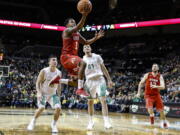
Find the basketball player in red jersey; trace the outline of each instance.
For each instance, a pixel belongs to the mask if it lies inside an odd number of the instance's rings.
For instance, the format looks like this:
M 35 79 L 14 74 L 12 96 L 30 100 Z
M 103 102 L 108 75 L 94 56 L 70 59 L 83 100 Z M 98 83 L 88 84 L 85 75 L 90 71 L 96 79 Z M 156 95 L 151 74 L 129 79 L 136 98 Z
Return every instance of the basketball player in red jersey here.
M 104 32 L 102 30 L 98 33 L 96 32 L 95 36 L 91 39 L 87 40 L 82 36 L 81 35 L 78 31 L 83 27 L 87 17 L 88 13 L 83 13 L 80 21 L 76 26 L 76 23 L 74 19 L 73 18 L 69 18 L 65 20 L 65 25 L 67 28 L 63 31 L 62 35 L 63 43 L 62 54 L 61 52 L 60 60 L 62 65 L 68 72 L 71 77 L 76 78 L 77 78 L 80 62 L 81 64 L 81 59 L 78 55 L 78 53 L 79 43 L 84 45 L 93 43 L 97 40 L 104 36 Z M 75 94 L 87 96 L 87 93 L 82 89 L 78 89 Z M 59 82 L 60 78 L 61 77 L 55 77 L 51 82 L 50 84 L 57 83 Z M 67 82 L 64 83 L 68 84 Z
M 153 108 L 154 104 L 156 106 L 156 110 L 160 112 L 161 125 L 162 128 L 168 128 L 167 122 L 166 119 L 164 112 L 164 107 L 163 102 L 160 95 L 160 90 L 164 90 L 165 89 L 165 85 L 163 77 L 159 72 L 159 68 L 157 64 L 153 64 L 152 67 L 152 72 L 146 73 L 140 82 L 138 88 L 138 92 L 136 96 L 139 97 L 140 97 L 140 93 L 141 89 L 145 83 L 145 92 L 144 96 L 146 104 L 146 107 L 150 116 L 150 122 L 152 126 L 154 123 L 154 113 Z

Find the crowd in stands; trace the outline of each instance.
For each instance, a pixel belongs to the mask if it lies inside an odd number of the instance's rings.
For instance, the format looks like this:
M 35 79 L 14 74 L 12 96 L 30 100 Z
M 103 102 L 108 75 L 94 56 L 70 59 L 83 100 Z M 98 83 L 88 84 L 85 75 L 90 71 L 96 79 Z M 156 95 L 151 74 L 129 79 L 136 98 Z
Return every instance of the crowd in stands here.
M 133 102 L 144 102 L 143 93 L 139 99 L 135 97 L 138 87 L 138 83 L 143 75 L 151 70 L 151 66 L 154 62 L 160 64 L 160 71 L 164 77 L 166 85 L 166 89 L 160 92 L 164 103 L 180 103 L 180 85 L 180 42 L 179 35 L 169 35 L 165 36 L 160 34 L 161 36 L 153 36 L 145 35 L 136 37 L 117 37 L 105 38 L 102 40 L 95 42 L 99 45 L 92 47 L 95 53 L 101 54 L 107 67 L 113 81 L 116 85 L 112 89 L 108 89 L 107 96 L 107 101 L 110 112 L 128 112 L 130 107 Z M 3 32 L 0 35 L 3 40 L 0 40 L 0 46 L 5 43 L 5 57 L 3 61 L 0 61 L 0 66 L 10 66 L 9 77 L 0 77 L 0 106 L 9 106 L 13 108 L 18 107 L 37 107 L 37 101 L 35 84 L 39 71 L 44 67 L 48 66 L 47 59 L 33 54 L 39 52 L 39 50 L 45 54 L 53 52 L 55 54 L 61 52 L 56 48 L 60 42 L 60 36 L 58 32 L 59 39 L 51 40 L 43 36 L 44 31 L 40 34 L 36 33 L 35 37 L 24 40 L 24 34 L 19 36 L 8 34 L 4 37 Z M 115 9 L 109 9 L 108 1 L 102 0 L 92 1 L 93 5 L 93 9 L 91 14 L 89 14 L 86 24 L 90 25 L 109 24 L 153 20 L 173 18 L 180 16 L 180 12 L 177 6 L 173 6 L 176 4 L 176 0 L 171 1 L 156 0 L 146 1 L 140 0 L 136 1 L 132 0 L 125 0 L 119 1 Z M 0 11 L 1 19 L 48 24 L 57 25 L 62 26 L 66 18 L 71 17 L 78 21 L 81 16 L 76 10 L 76 5 L 74 2 L 56 1 L 49 1 L 45 0 L 41 1 L 27 0 L 9 0 L 13 3 L 0 5 Z M 62 89 L 61 98 L 62 107 L 72 109 L 87 109 L 87 99 L 76 95 L 74 91 L 76 88 L 63 85 Z M 94 105 L 96 110 L 100 110 L 101 107 L 99 99 L 94 99 Z M 55 47 L 54 50 L 38 46 L 42 42 L 48 46 Z M 30 34 L 30 29 L 19 29 L 16 31 Z M 66 73 L 59 65 L 58 68 L 63 70 L 63 76 L 67 78 Z M 65 13 L 63 7 L 69 7 L 68 11 Z M 24 46 L 32 46 L 24 51 Z M 8 33 L 7 28 L 5 28 L 4 33 Z M 156 28 L 160 31 L 164 31 L 159 27 Z M 34 38 L 39 35 L 41 34 L 41 38 Z M 3 68 L 4 67 L 0 67 L 0 73 Z
M 159 42 L 157 52 L 154 52 L 155 55 L 152 55 L 152 50 L 157 47 L 157 42 L 155 39 L 153 45 L 149 47 L 146 43 L 145 45 L 149 50 L 149 52 L 145 51 L 143 55 L 147 57 L 140 57 L 138 49 L 134 48 L 133 55 L 130 47 L 126 53 L 128 55 L 127 59 L 122 56 L 122 58 L 115 60 L 116 56 L 113 60 L 111 56 L 105 58 L 105 63 L 109 71 L 113 81 L 116 85 L 112 89 L 108 89 L 107 100 L 108 106 L 110 111 L 123 112 L 129 112 L 129 106 L 134 102 L 144 102 L 143 96 L 140 98 L 136 98 L 135 96 L 137 92 L 139 82 L 144 73 L 150 71 L 151 63 L 156 62 L 160 65 L 160 71 L 163 75 L 165 79 L 166 84 L 166 88 L 161 94 L 163 101 L 169 103 L 180 103 L 180 95 L 175 93 L 180 90 L 180 57 L 178 53 L 178 46 L 180 42 L 178 40 L 168 41 L 163 40 Z M 35 84 L 39 71 L 44 67 L 48 66 L 47 60 L 40 57 L 30 56 L 29 58 L 15 57 L 7 57 L 2 61 L 0 65 L 10 66 L 9 78 L 1 78 L 0 93 L 0 106 L 23 107 L 36 107 L 36 93 Z M 75 95 L 74 89 L 75 88 L 63 85 L 61 96 L 61 102 L 63 108 L 68 108 L 87 109 L 87 99 L 79 96 Z M 97 111 L 101 109 L 100 101 L 97 99 L 95 99 L 95 107 Z M 107 51 L 98 48 L 94 50 L 104 55 L 103 51 Z M 157 57 L 156 53 L 158 53 L 162 57 Z M 147 61 L 148 57 L 151 62 Z M 62 69 L 59 65 L 58 69 Z M 159 45 L 163 42 L 162 46 Z M 137 54 L 136 58 L 134 54 Z M 120 60 L 120 63 L 116 62 Z M 151 57 L 148 56 L 151 55 Z M 62 72 L 65 73 L 65 71 Z

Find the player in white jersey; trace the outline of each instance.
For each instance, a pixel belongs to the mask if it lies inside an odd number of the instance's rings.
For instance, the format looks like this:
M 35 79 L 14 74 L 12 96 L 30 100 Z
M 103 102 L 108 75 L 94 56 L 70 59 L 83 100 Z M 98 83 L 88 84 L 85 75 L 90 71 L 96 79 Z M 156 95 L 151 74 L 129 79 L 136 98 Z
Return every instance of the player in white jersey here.
M 113 85 L 113 83 L 107 70 L 103 62 L 103 60 L 101 56 L 94 53 L 91 53 L 91 49 L 90 45 L 84 45 L 83 50 L 85 54 L 85 55 L 83 58 L 83 63 L 80 68 L 82 72 L 79 72 L 78 79 L 79 77 L 78 84 L 78 88 L 80 89 L 84 87 L 84 88 L 90 95 L 89 99 L 88 100 L 88 107 L 89 119 L 89 123 L 87 127 L 88 130 L 92 130 L 94 125 L 93 117 L 94 109 L 94 98 L 99 98 L 102 106 L 102 112 L 104 120 L 104 126 L 107 130 L 108 129 L 112 127 L 109 120 L 108 115 L 108 109 L 106 101 L 106 91 L 107 93 L 106 81 L 104 77 L 104 74 L 106 78 L 108 83 L 108 87 L 110 87 L 110 89 Z M 83 77 L 85 73 L 85 77 L 86 81 L 84 85 L 83 81 Z
M 56 124 L 59 118 L 60 113 L 61 109 L 60 99 L 59 97 L 61 89 L 61 88 L 60 84 L 56 84 L 49 86 L 49 83 L 54 76 L 57 75 L 61 76 L 61 71 L 60 71 L 56 68 L 57 66 L 57 58 L 53 56 L 52 55 L 49 59 L 49 67 L 47 67 L 41 70 L 38 76 L 36 83 L 37 96 L 38 108 L 33 118 L 29 124 L 27 128 L 29 130 L 33 130 L 37 119 L 43 111 L 45 108 L 46 102 L 48 102 L 51 106 L 54 110 L 55 109 L 54 115 L 54 119 L 51 124 L 52 132 L 58 132 L 58 130 Z

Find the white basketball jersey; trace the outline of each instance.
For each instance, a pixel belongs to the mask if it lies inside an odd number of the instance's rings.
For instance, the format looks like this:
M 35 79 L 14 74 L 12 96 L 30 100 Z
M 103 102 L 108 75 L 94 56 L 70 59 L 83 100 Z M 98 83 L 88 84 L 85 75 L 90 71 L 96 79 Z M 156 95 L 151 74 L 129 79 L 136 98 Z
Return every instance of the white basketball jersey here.
M 59 74 L 61 77 L 61 70 L 60 72 L 57 68 L 55 72 L 51 72 L 50 69 L 50 67 L 48 67 L 43 69 L 44 73 L 44 79 L 45 79 L 42 85 L 41 90 L 42 88 L 42 93 L 45 95 L 51 95 L 56 94 L 56 92 L 58 88 L 58 84 L 54 84 L 53 87 L 50 87 L 48 86 L 50 81 L 52 80 L 52 78 Z
M 101 68 L 101 64 L 103 64 L 103 60 L 101 56 L 94 53 L 93 52 L 91 57 L 85 56 L 84 55 L 83 60 L 86 64 L 85 73 L 86 80 L 94 78 L 98 76 L 103 76 L 103 73 Z

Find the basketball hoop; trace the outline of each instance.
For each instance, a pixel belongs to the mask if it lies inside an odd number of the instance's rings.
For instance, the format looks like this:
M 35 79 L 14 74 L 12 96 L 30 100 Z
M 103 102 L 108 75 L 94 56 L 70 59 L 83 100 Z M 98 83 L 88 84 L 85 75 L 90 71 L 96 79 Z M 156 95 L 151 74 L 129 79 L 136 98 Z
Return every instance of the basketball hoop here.
M 3 77 L 3 71 L 0 71 L 0 86 L 2 86 L 2 82 L 1 78 Z

